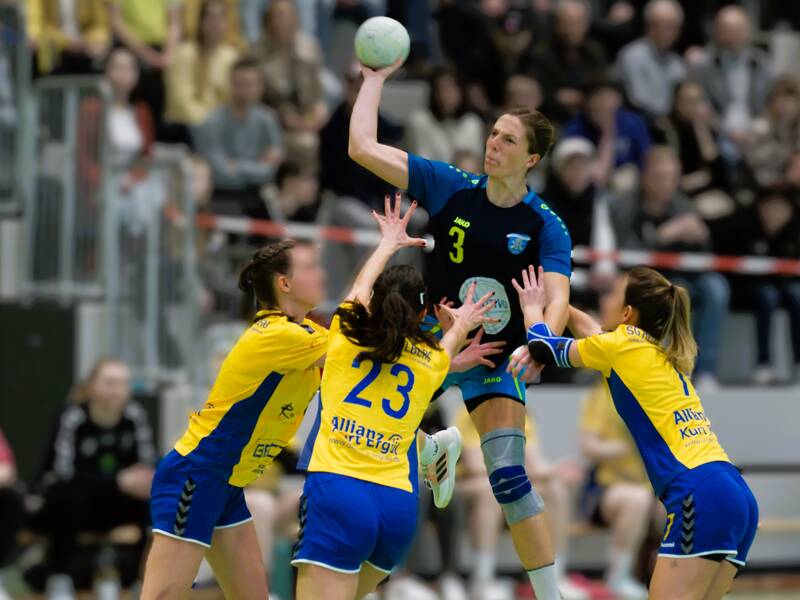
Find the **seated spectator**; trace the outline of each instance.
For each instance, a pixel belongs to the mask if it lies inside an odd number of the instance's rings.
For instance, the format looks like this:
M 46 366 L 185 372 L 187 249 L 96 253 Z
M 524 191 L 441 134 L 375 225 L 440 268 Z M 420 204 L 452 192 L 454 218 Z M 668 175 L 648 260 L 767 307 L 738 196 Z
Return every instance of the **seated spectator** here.
M 733 189 L 730 170 L 721 155 L 713 112 L 705 96 L 705 91 L 699 83 L 689 80 L 679 84 L 675 91 L 675 98 L 672 111 L 668 118 L 658 119 L 657 128 L 665 143 L 673 148 L 682 160 L 683 172 L 681 183 L 681 188 L 684 193 L 696 200 L 697 208 L 708 218 L 712 218 L 721 212 L 730 213 L 733 209 L 733 202 L 729 196 Z M 708 192 L 716 192 L 726 197 L 717 196 L 716 201 L 708 195 L 702 196 Z
M 564 121 L 575 117 L 583 103 L 583 91 L 589 83 L 602 75 L 606 68 L 607 61 L 604 49 L 598 44 L 587 37 L 591 19 L 590 8 L 586 0 L 558 0 L 553 10 L 553 30 L 551 36 L 538 44 L 533 57 L 532 67 L 545 88 L 546 96 L 553 99 L 553 110 L 548 112 L 548 116 L 559 121 Z
M 229 103 L 213 111 L 205 122 L 195 130 L 195 143 L 198 153 L 210 164 L 214 190 L 211 210 L 237 214 L 243 214 L 255 218 L 268 218 L 269 214 L 261 197 L 261 187 L 272 181 L 283 156 L 281 130 L 274 112 L 259 102 L 263 92 L 263 75 L 255 59 L 243 58 L 234 63 L 230 73 L 231 90 Z
M 225 25 L 222 40 L 225 44 L 240 49 L 245 45 L 241 27 L 242 18 L 240 14 L 240 0 L 220 0 L 225 8 Z M 197 39 L 200 34 L 205 8 L 206 0 L 183 0 L 184 4 L 182 29 L 184 39 Z
M 181 36 L 182 8 L 182 0 L 152 0 L 148 2 L 140 0 L 107 0 L 110 13 L 111 28 L 116 41 L 131 51 L 140 62 L 141 74 L 136 93 L 137 97 L 148 104 L 155 120 L 157 134 L 162 140 L 165 101 L 164 72 L 173 61 Z
M 692 78 L 702 84 L 725 133 L 737 144 L 743 144 L 752 120 L 763 111 L 772 83 L 770 59 L 767 53 L 753 45 L 750 18 L 742 6 L 726 6 L 718 12 L 714 22 L 713 38 L 714 43 L 708 47 L 705 59 L 692 67 Z
M 484 142 L 484 128 L 481 119 L 475 114 L 467 110 L 465 96 L 456 72 L 449 68 L 439 68 L 431 78 L 428 107 L 414 110 L 410 115 L 406 127 L 406 133 L 409 151 L 437 160 L 451 163 L 456 153 L 463 150 L 482 154 Z
M 800 151 L 800 83 L 796 78 L 788 76 L 776 81 L 768 96 L 766 108 L 763 114 L 752 123 L 743 148 L 744 158 L 758 186 L 762 188 L 773 188 L 782 184 L 787 166 L 793 153 Z
M 197 125 L 205 121 L 211 112 L 227 101 L 230 85 L 230 69 L 238 55 L 238 50 L 226 41 L 226 35 L 228 19 L 226 0 L 203 0 L 196 36 L 183 42 L 177 49 L 174 61 L 166 70 L 166 84 L 167 102 L 165 118 L 167 122 L 188 125 Z
M 686 68 L 680 56 L 671 50 L 679 36 L 684 16 L 680 4 L 675 0 L 650 0 L 645 9 L 645 36 L 624 47 L 618 57 L 615 67 L 624 87 L 629 101 L 651 119 L 662 117 L 668 114 L 672 108 L 675 87 L 686 75 Z
M 644 165 L 645 157 L 651 145 L 651 137 L 644 119 L 639 114 L 622 108 L 623 96 L 617 85 L 608 80 L 598 80 L 589 85 L 585 93 L 586 98 L 583 110 L 575 119 L 565 126 L 561 137 L 583 137 L 592 142 L 597 149 L 597 158 L 594 175 L 596 183 L 602 187 L 614 184 L 615 173 L 623 167 L 633 166 L 637 171 Z M 620 184 L 626 188 L 632 187 L 632 183 Z
M 139 69 L 135 58 L 131 52 L 124 48 L 117 48 L 110 53 L 105 68 L 105 78 L 111 90 L 111 104 L 106 113 L 107 159 L 110 169 L 110 188 L 116 195 L 122 221 L 132 230 L 140 231 L 147 219 L 149 212 L 159 203 L 146 185 L 148 163 L 152 153 L 152 147 L 155 140 L 155 128 L 151 111 L 145 102 L 130 100 L 139 78 Z M 95 206 L 100 203 L 101 163 L 99 153 L 103 106 L 99 97 L 89 97 L 82 102 L 78 126 L 78 157 L 81 188 L 85 193 L 86 201 Z
M 300 163 L 314 167 L 318 163 L 319 132 L 328 120 L 328 111 L 323 97 L 322 76 L 322 56 L 317 42 L 299 29 L 297 10 L 293 0 L 271 0 L 264 18 L 265 34 L 260 43 L 253 47 L 252 51 L 261 68 L 265 83 L 263 100 L 277 111 L 284 132 L 287 156 Z
M 545 97 L 541 86 L 538 80 L 531 75 L 525 74 L 515 74 L 507 79 L 504 89 L 504 100 L 503 105 L 506 110 L 523 107 L 530 110 L 538 109 L 542 107 Z
M 800 374 L 800 278 L 785 276 L 740 276 L 732 276 L 736 299 L 742 302 L 742 307 L 754 312 L 756 319 L 757 345 L 757 367 L 754 373 L 754 383 L 765 385 L 775 382 L 775 372 L 772 366 L 772 325 L 775 312 L 783 306 L 789 314 L 795 378 Z M 753 210 L 745 211 L 743 222 L 744 230 L 739 237 L 740 246 L 743 238 L 748 239 L 747 247 L 742 250 L 748 254 L 790 259 L 800 259 L 800 206 L 790 201 L 783 193 L 766 191 L 760 195 Z
M 462 434 L 463 446 L 459 479 L 456 492 L 464 497 L 468 503 L 468 528 L 473 548 L 473 566 L 470 583 L 472 597 L 482 599 L 495 597 L 497 584 L 496 575 L 497 545 L 504 526 L 502 512 L 494 497 L 487 475 L 480 446 L 480 436 L 466 410 L 461 410 L 455 422 Z M 572 511 L 568 488 L 574 469 L 567 463 L 553 465 L 544 457 L 539 441 L 537 423 L 529 413 L 526 423 L 526 469 L 535 488 L 545 501 L 547 521 L 556 558 L 557 579 L 559 590 L 564 600 L 585 600 L 589 598 L 588 593 L 571 582 L 566 573 L 569 525 Z
M 49 537 L 46 561 L 25 571 L 26 581 L 38 590 L 44 587 L 45 580 L 50 579 L 48 588 L 69 589 L 72 580 L 76 589 L 90 589 L 94 576 L 94 564 L 87 564 L 85 550 L 78 549 L 78 535 L 84 532 L 106 535 L 119 526 L 135 525 L 139 534 L 124 545 L 115 545 L 115 566 L 124 589 L 138 579 L 140 563 L 147 538 L 149 515 L 148 502 L 156 458 L 151 427 L 143 408 L 130 398 L 130 371 L 126 365 L 114 359 L 102 359 L 95 364 L 85 382 L 74 391 L 72 401 L 59 416 L 52 438 L 47 446 L 46 456 L 39 482 L 44 504 L 30 519 L 28 528 Z
M 0 600 L 11 600 L 11 596 L 5 591 L 2 571 L 8 564 L 16 545 L 17 534 L 23 522 L 24 512 L 22 495 L 17 488 L 17 471 L 13 452 L 0 429 Z
M 595 154 L 595 147 L 586 139 L 574 137 L 563 139 L 556 144 L 551 154 L 545 187 L 541 193 L 542 197 L 563 220 L 567 227 L 574 246 L 591 246 L 594 208 L 597 190 L 592 179 L 592 164 Z
M 284 222 L 288 221 L 311 222 L 315 221 L 319 205 L 319 181 L 316 174 L 294 162 L 287 160 L 281 164 L 276 173 L 274 184 L 267 187 L 264 196 L 271 216 L 273 220 Z
M 565 222 L 574 246 L 590 248 L 598 252 L 609 252 L 615 249 L 614 232 L 610 219 L 607 195 L 595 185 L 592 176 L 595 157 L 595 149 L 591 142 L 582 138 L 565 138 L 558 142 L 553 149 L 547 171 L 545 186 L 541 194 L 542 198 Z M 597 301 L 596 293 L 606 290 L 611 284 L 616 273 L 616 265 L 607 258 L 592 261 L 589 273 L 578 269 L 573 273 L 572 288 L 573 299 L 580 304 L 593 304 Z
M 102 62 L 110 48 L 111 36 L 107 10 L 103 0 L 89 0 L 74 2 L 62 2 L 58 0 L 27 0 L 26 5 L 27 31 L 30 42 L 36 53 L 36 71 L 41 74 L 93 73 L 102 70 Z
M 453 159 L 452 164 L 463 171 L 470 173 L 481 173 L 483 169 L 483 152 L 479 153 L 475 153 L 464 150 L 456 153 Z
M 638 450 L 627 428 L 618 413 L 604 383 L 598 382 L 589 391 L 582 404 L 580 422 L 580 444 L 583 455 L 591 464 L 591 470 L 584 489 L 581 506 L 591 524 L 611 528 L 611 546 L 608 552 L 608 565 L 605 578 L 607 586 L 619 598 L 647 600 L 648 596 L 647 588 L 634 577 L 634 568 L 648 529 L 652 521 L 664 521 L 663 510 L 657 502 Z
M 619 246 L 623 249 L 642 249 L 671 252 L 701 252 L 710 250 L 712 241 L 707 226 L 692 206 L 691 202 L 680 190 L 681 164 L 675 152 L 670 147 L 653 147 L 648 154 L 639 189 L 612 203 L 612 217 Z M 722 331 L 728 311 L 730 292 L 727 280 L 717 272 L 672 275 L 671 279 L 687 288 L 692 296 L 694 333 L 700 348 L 694 374 L 696 385 L 708 391 L 717 388 L 716 376 Z
M 384 195 L 393 191 L 392 187 L 350 159 L 348 153 L 350 117 L 362 80 L 359 67 L 353 64 L 345 74 L 344 100 L 334 111 L 330 119 L 321 132 L 321 150 L 320 154 L 321 168 L 321 185 L 323 190 L 329 190 L 340 196 L 345 196 L 354 198 L 371 208 L 379 208 L 383 202 Z M 378 119 L 378 138 L 381 143 L 392 144 L 399 144 L 403 136 L 403 127 L 394 124 L 380 113 Z

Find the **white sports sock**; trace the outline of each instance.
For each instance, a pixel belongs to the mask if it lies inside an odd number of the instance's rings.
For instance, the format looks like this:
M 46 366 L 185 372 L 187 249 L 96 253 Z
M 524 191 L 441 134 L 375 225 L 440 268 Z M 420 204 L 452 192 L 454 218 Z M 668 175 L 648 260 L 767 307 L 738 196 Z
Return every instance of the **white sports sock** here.
M 632 577 L 632 569 L 634 558 L 633 552 L 626 550 L 620 550 L 612 547 L 610 552 L 609 569 L 607 577 L 608 581 L 616 581 Z
M 556 580 L 559 581 L 565 577 L 566 573 L 566 569 L 567 559 L 562 555 L 556 555 L 554 564 Z
M 475 552 L 474 556 L 473 573 L 473 582 L 488 582 L 494 580 L 496 572 L 496 552 L 493 550 L 480 550 Z
M 556 569 L 554 564 L 550 564 L 539 568 L 527 571 L 529 577 L 536 595 L 537 600 L 560 600 L 562 598 L 557 586 Z

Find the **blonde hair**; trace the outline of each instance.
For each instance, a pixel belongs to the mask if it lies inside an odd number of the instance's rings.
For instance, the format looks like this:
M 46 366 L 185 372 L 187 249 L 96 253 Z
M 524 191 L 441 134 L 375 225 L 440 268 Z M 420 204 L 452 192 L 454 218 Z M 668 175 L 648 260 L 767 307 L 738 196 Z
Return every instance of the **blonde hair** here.
M 691 324 L 690 296 L 685 288 L 673 284 L 660 273 L 647 267 L 634 267 L 628 274 L 625 296 L 625 303 L 638 311 L 638 327 L 650 335 L 662 344 L 667 360 L 680 372 L 690 374 L 694 368 L 697 352 L 697 345 L 692 333 Z
M 112 356 L 106 356 L 99 359 L 95 362 L 84 379 L 73 385 L 68 394 L 68 402 L 72 404 L 86 404 L 89 400 L 90 390 L 104 368 L 109 365 L 120 365 L 128 368 L 126 363 L 120 359 Z

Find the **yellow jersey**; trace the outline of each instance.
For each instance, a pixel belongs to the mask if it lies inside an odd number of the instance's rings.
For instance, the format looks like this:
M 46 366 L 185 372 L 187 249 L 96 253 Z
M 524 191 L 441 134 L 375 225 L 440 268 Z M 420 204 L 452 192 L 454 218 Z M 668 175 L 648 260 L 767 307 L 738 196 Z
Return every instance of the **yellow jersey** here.
M 595 434 L 604 440 L 623 441 L 628 447 L 628 452 L 624 455 L 595 463 L 595 479 L 602 487 L 624 482 L 640 484 L 647 484 L 647 475 L 641 457 L 630 432 L 620 417 L 609 394 L 608 387 L 599 382 L 592 386 L 583 401 L 581 410 L 580 427 L 581 431 Z
M 174 447 L 178 453 L 219 475 L 232 485 L 243 487 L 257 479 L 294 436 L 320 383 L 320 368 L 314 364 L 326 353 L 328 337 L 327 330 L 308 319 L 300 323 L 293 322 L 284 314 L 272 311 L 262 311 L 257 314 L 257 319 L 242 335 L 224 361 L 205 405 L 190 416 L 188 429 Z
M 584 365 L 599 371 L 604 375 L 616 409 L 633 436 L 656 494 L 660 497 L 672 479 L 688 470 L 713 461 L 731 462 L 717 439 L 689 377 L 674 368 L 657 341 L 639 328 L 622 324 L 615 331 L 596 335 L 577 341 L 577 348 Z
M 406 342 L 399 360 L 391 364 L 383 364 L 359 358 L 365 349 L 351 342 L 341 331 L 339 317 L 335 316 L 331 324 L 325 368 L 321 384 L 320 409 L 308 443 L 313 445 L 308 471 L 335 473 L 400 489 L 418 494 L 418 463 L 416 437 L 419 426 L 433 395 L 441 385 L 449 369 L 449 358 L 444 350 Z

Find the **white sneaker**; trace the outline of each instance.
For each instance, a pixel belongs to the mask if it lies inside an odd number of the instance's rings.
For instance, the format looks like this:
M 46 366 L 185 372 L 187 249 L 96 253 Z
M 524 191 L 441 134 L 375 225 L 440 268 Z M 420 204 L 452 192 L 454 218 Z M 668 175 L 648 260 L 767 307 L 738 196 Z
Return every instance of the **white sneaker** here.
M 434 448 L 427 461 L 421 461 L 423 467 L 426 471 L 425 481 L 427 486 L 432 490 L 435 506 L 439 508 L 445 508 L 450 502 L 454 493 L 456 476 L 455 468 L 462 451 L 462 437 L 457 427 L 450 427 L 428 437 L 428 443 L 432 443 Z
M 591 595 L 584 589 L 571 582 L 568 578 L 563 577 L 556 583 L 563 600 L 589 600 Z
M 408 577 L 403 578 L 392 581 L 387 584 L 385 595 L 386 600 L 439 600 L 438 595 L 429 589 L 427 586 Z
M 441 600 L 469 600 L 465 585 L 459 577 L 451 574 L 447 574 L 442 577 L 440 581 L 440 592 Z
M 640 583 L 631 577 L 627 577 L 619 579 L 607 581 L 607 586 L 614 594 L 622 600 L 647 600 L 648 596 L 648 590 Z
M 474 600 L 515 600 L 513 585 L 510 581 L 494 579 L 484 582 L 475 582 L 471 587 L 471 595 Z

